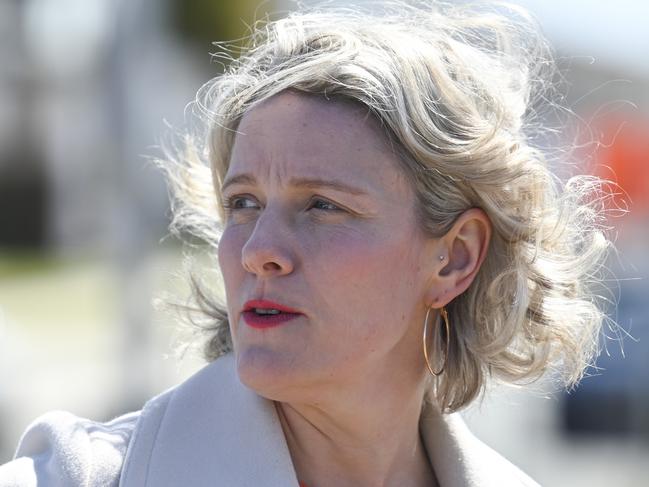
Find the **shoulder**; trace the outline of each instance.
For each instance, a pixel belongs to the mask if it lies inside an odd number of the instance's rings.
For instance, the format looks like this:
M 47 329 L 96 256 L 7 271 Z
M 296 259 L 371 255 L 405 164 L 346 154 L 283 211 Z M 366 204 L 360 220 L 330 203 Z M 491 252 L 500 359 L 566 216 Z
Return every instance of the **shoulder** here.
M 459 414 L 454 414 L 447 418 L 454 435 L 456 443 L 461 451 L 464 458 L 466 477 L 479 486 L 490 487 L 539 487 L 538 483 L 506 458 L 479 439 L 471 432 Z
M 126 414 L 107 422 L 97 422 L 78 417 L 66 411 L 52 411 L 41 416 L 31 423 L 21 437 L 13 461 L 0 467 L 0 484 L 4 487 L 22 487 L 42 485 L 89 486 L 117 486 L 123 461 L 132 435 L 139 417 L 140 411 Z
M 470 487 L 538 487 L 537 483 L 521 470 L 500 454 L 484 443 L 471 432 L 459 413 L 447 414 L 441 414 L 435 407 L 428 405 L 422 413 L 420 425 L 423 439 L 429 452 L 430 458 L 442 485 Z
M 189 396 L 184 404 L 191 409 L 206 400 L 205 391 L 214 380 L 220 384 L 219 379 L 226 377 L 221 365 L 228 361 L 220 360 L 218 365 L 204 369 L 178 386 L 173 387 L 146 402 L 142 410 L 126 414 L 107 422 L 98 422 L 76 416 L 66 411 L 52 411 L 41 416 L 31 423 L 21 437 L 13 460 L 0 467 L 0 487 L 34 487 L 38 486 L 93 487 L 116 487 L 128 479 L 127 485 L 144 485 L 140 480 L 146 477 L 150 458 L 157 443 L 158 435 L 167 413 L 167 407 L 179 388 L 181 399 Z M 188 424 L 202 428 L 203 424 L 196 425 L 195 418 L 191 417 Z M 189 438 L 186 447 L 195 447 L 193 438 Z M 176 452 L 183 459 L 187 458 L 185 452 Z M 170 443 L 178 443 L 175 437 Z M 185 427 L 185 423 L 181 422 L 180 428 Z

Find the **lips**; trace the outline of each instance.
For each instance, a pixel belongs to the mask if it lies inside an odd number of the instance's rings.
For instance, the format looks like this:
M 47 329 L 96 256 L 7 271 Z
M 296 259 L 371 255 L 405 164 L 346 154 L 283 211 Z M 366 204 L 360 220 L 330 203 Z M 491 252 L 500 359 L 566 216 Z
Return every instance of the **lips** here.
M 298 310 L 285 306 L 279 303 L 268 300 L 250 300 L 245 303 L 244 307 L 244 311 L 251 311 L 255 309 L 272 309 L 277 310 L 281 312 L 297 314 L 302 314 Z
M 245 303 L 242 313 L 245 322 L 251 327 L 261 329 L 277 326 L 292 320 L 302 315 L 298 310 L 289 307 L 273 301 L 267 300 L 250 300 Z

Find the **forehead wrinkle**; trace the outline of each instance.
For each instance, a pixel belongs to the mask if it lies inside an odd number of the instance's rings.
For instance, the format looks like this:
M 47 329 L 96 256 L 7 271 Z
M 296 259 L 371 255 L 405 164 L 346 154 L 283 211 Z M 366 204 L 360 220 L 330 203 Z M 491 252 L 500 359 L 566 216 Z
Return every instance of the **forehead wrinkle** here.
M 366 110 L 340 101 L 330 102 L 307 96 L 284 93 L 268 99 L 245 114 L 240 127 L 242 134 L 237 136 L 236 164 L 238 172 L 253 173 L 267 183 L 276 186 L 297 186 L 288 178 L 301 179 L 347 179 L 351 176 L 356 182 L 352 185 L 372 193 L 381 187 L 394 188 L 404 176 L 379 122 Z M 363 175 L 363 168 L 371 160 L 377 167 L 370 175 Z M 338 168 L 333 171 L 329 164 L 340 159 L 347 161 L 344 168 L 334 164 Z M 398 170 L 396 175 L 385 171 L 389 165 Z M 347 191 L 352 194 L 360 191 Z M 360 172 L 356 170 L 357 162 Z
M 281 132 L 288 125 L 291 131 L 300 130 L 320 136 L 313 139 L 330 149 L 333 142 L 340 144 L 342 134 L 350 152 L 368 150 L 380 153 L 392 149 L 381 123 L 371 112 L 369 108 L 345 99 L 336 99 L 328 100 L 315 95 L 300 93 L 289 90 L 273 96 L 254 107 L 242 117 L 242 125 L 246 125 L 249 133 L 260 136 L 272 137 L 272 132 L 276 131 Z M 282 144 L 285 149 L 289 144 L 292 150 L 304 152 L 304 155 L 309 156 L 311 144 L 305 145 L 306 137 L 290 138 L 285 137 Z M 269 126 L 265 117 L 275 118 L 277 107 L 282 107 L 282 118 Z M 363 129 L 370 129 L 360 136 Z

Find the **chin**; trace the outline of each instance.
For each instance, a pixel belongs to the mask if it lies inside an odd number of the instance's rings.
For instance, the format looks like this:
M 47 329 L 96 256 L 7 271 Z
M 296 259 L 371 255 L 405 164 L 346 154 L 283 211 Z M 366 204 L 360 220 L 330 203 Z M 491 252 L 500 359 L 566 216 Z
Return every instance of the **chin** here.
M 304 381 L 300 373 L 301 367 L 285 353 L 276 352 L 263 347 L 247 347 L 242 350 L 235 351 L 237 370 L 240 381 L 247 387 L 251 389 L 261 396 L 271 400 L 280 401 L 287 401 L 290 397 L 290 390 L 294 389 L 297 384 Z

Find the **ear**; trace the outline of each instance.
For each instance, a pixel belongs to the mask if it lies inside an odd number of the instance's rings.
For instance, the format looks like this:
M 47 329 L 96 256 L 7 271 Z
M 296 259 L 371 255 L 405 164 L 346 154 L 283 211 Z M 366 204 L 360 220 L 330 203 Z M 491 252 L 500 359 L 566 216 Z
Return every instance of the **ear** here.
M 439 263 L 433 276 L 427 297 L 427 303 L 434 308 L 441 308 L 465 291 L 473 281 L 486 256 L 492 232 L 491 221 L 483 210 L 478 208 L 471 208 L 460 215 L 451 228 L 444 236 L 438 239 L 436 251 L 438 255 Z

